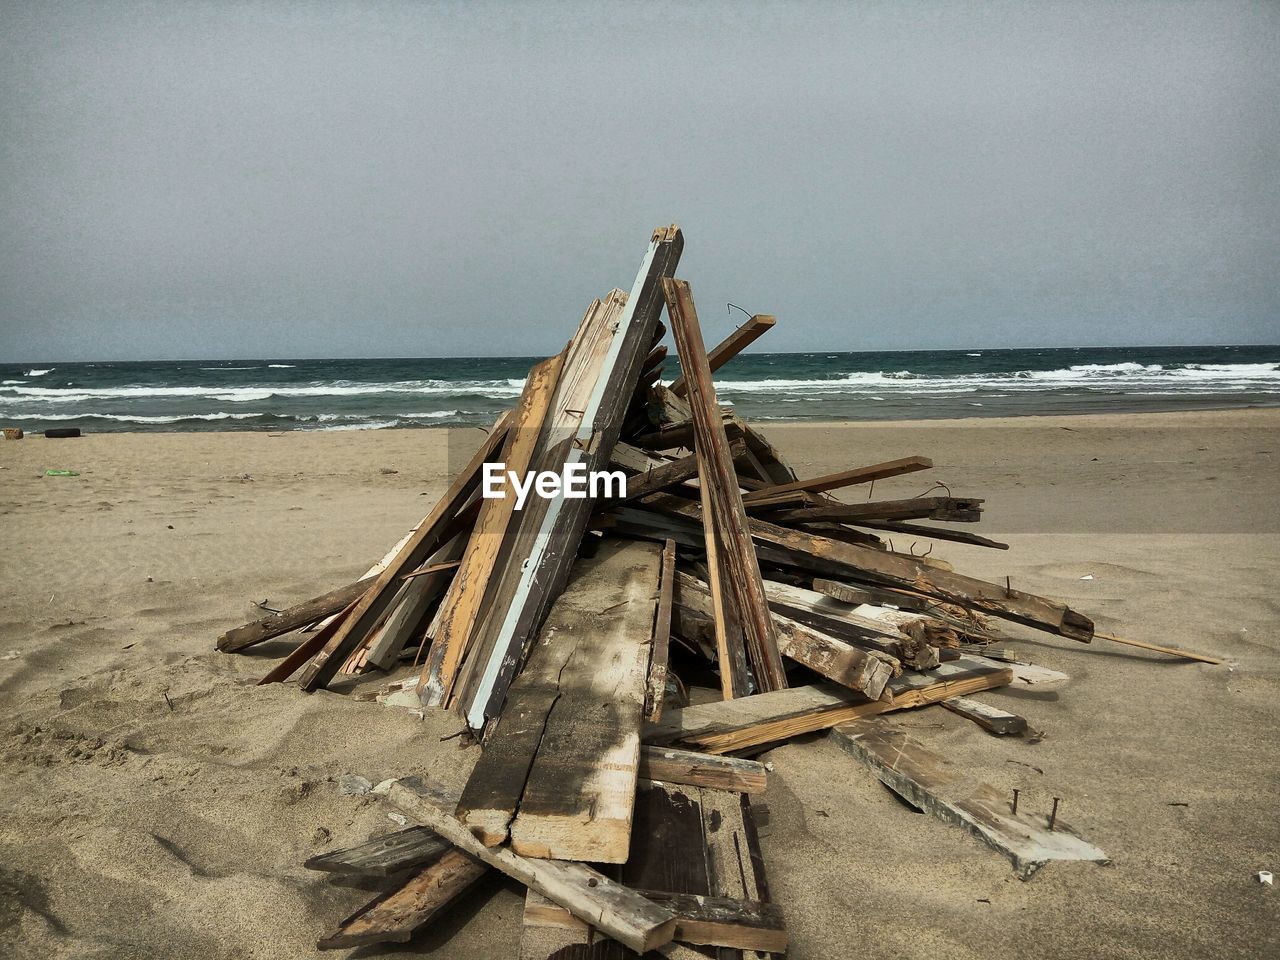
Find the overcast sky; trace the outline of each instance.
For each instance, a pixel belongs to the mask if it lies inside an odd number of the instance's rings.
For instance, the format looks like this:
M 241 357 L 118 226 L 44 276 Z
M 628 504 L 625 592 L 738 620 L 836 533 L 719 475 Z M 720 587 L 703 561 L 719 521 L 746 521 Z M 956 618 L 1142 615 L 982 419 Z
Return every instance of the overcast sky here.
M 653 225 L 679 221 L 687 239 L 683 264 L 711 340 L 731 327 L 726 300 L 780 318 L 760 350 L 1280 342 L 1280 3 L 1014 3 L 562 4 L 96 3 L 1 3 L 0 11 L 0 360 L 541 354 L 560 348 L 592 297 L 631 283 Z

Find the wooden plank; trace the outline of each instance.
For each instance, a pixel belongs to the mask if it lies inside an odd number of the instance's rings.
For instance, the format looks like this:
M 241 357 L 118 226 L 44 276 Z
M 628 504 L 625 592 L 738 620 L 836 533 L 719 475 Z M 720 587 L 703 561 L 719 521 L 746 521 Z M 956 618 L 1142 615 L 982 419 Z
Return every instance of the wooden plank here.
M 754 761 L 707 754 L 673 748 L 647 745 L 641 748 L 639 773 L 643 779 L 749 793 L 762 793 L 767 786 L 767 771 L 764 765 Z
M 731 596 L 758 690 L 769 691 L 787 687 L 786 675 L 765 596 L 757 557 L 746 527 L 747 520 L 695 308 L 688 283 L 664 277 L 662 287 L 682 369 L 688 383 L 688 397 L 694 418 L 696 451 L 699 458 L 701 487 L 709 492 L 707 499 L 711 511 L 703 511 L 703 527 L 715 527 L 723 552 L 724 569 L 730 576 L 721 585 Z
M 1028 725 L 1025 718 L 967 697 L 957 697 L 949 700 L 941 701 L 941 706 L 958 715 L 970 720 L 992 734 L 1000 736 L 1021 735 L 1026 732 Z
M 727 572 L 721 560 L 722 546 L 718 527 L 713 523 L 705 523 L 702 528 L 712 613 L 711 618 L 723 699 L 729 699 L 749 695 L 751 688 L 745 645 L 741 640 L 741 630 L 732 596 L 725 583 Z M 700 484 L 699 492 L 704 518 L 712 515 L 710 484 Z
M 645 699 L 644 719 L 649 722 L 655 722 L 660 719 L 666 697 L 675 573 L 676 547 L 674 540 L 667 539 L 663 547 L 653 630 Z
M 437 705 L 451 692 L 456 674 L 468 647 L 487 593 L 490 578 L 506 538 L 516 499 L 504 482 L 504 497 L 484 499 L 461 566 L 456 574 L 457 588 L 450 591 L 438 621 L 433 642 L 443 649 L 436 671 L 421 674 L 419 696 L 424 704 Z M 503 467 L 524 478 L 543 433 L 543 425 L 563 366 L 565 352 L 534 365 L 528 376 L 502 452 Z
M 744 499 L 748 501 L 760 501 L 774 495 L 798 490 L 820 492 L 888 478 L 931 468 L 933 464 L 931 459 L 921 456 L 911 456 L 881 463 L 852 469 L 805 480 L 797 480 L 760 489 L 747 495 Z
M 663 490 L 697 476 L 699 472 L 697 453 L 661 464 L 657 467 L 628 478 L 626 494 L 620 499 L 625 502 L 638 499 L 649 494 Z M 731 442 L 729 450 L 731 458 L 735 461 L 746 453 L 746 447 L 742 439 Z
M 633 445 L 649 450 L 658 451 L 674 449 L 695 449 L 695 431 L 694 422 L 691 418 L 662 426 L 657 430 L 638 435 L 634 438 Z M 744 435 L 740 424 L 730 413 L 722 412 L 720 416 L 728 440 L 738 439 Z
M 773 327 L 777 319 L 770 315 L 754 315 L 707 353 L 709 371 L 713 373 Z M 687 380 L 683 373 L 669 387 L 670 391 L 678 396 L 685 396 L 687 392 Z
M 816 577 L 813 581 L 813 591 L 854 607 L 864 604 L 895 605 L 902 609 L 919 611 L 930 605 L 930 601 L 925 598 L 900 593 L 867 585 L 855 586 L 826 578 Z
M 526 858 L 505 847 L 486 847 L 452 816 L 457 797 L 417 779 L 400 779 L 389 788 L 388 799 L 409 816 L 434 830 L 461 850 L 499 870 L 567 909 L 574 915 L 628 947 L 642 953 L 670 942 L 675 931 L 676 917 L 671 911 L 656 905 L 585 864 L 565 861 Z
M 783 655 L 850 689 L 865 693 L 870 700 L 887 696 L 886 685 L 898 667 L 897 660 L 888 654 L 868 652 L 770 609 L 779 649 Z M 691 612 L 704 619 L 715 615 L 708 585 L 681 571 L 676 578 L 676 604 L 679 615 Z M 681 626 L 687 631 L 690 627 L 681 615 Z
M 945 497 L 940 496 L 888 501 L 873 501 L 855 504 L 839 503 L 780 510 L 769 515 L 770 521 L 780 523 L 810 523 L 820 521 L 831 521 L 857 524 L 861 521 L 927 519 L 956 522 L 974 522 L 980 520 L 982 499 Z
M 703 821 L 707 852 L 708 886 L 711 895 L 764 903 L 770 898 L 760 849 L 748 797 L 738 793 L 703 788 L 700 792 L 700 809 Z M 786 951 L 786 933 L 779 913 L 775 932 L 781 936 L 778 941 L 760 940 L 744 945 L 751 948 L 743 953 L 743 960 L 766 960 L 767 954 L 760 951 Z
M 853 522 L 858 526 L 874 530 L 901 534 L 927 540 L 940 540 L 1003 550 L 1009 550 L 1009 544 L 965 531 L 897 521 L 858 520 Z
M 426 827 L 412 826 L 353 846 L 316 855 L 303 862 L 305 868 L 320 871 L 369 876 L 389 876 L 434 860 L 453 846 Z
M 1106 634 L 1094 634 L 1100 638 L 1115 643 L 1161 653 L 1183 659 L 1197 661 L 1219 666 L 1227 661 L 1223 659 L 1214 657 L 1188 650 L 1154 644 L 1147 642 L 1128 639 Z
M 511 688 L 507 705 L 494 727 L 457 807 L 457 818 L 488 846 L 503 843 L 510 834 L 514 849 L 523 855 L 617 863 L 626 859 L 639 758 L 639 742 L 652 620 L 651 600 L 660 565 L 657 547 L 626 541 L 608 541 L 591 564 L 582 564 L 549 615 L 527 664 Z
M 434 569 L 417 571 L 407 575 L 392 606 L 392 611 L 369 647 L 365 663 L 388 671 L 395 666 L 404 647 L 411 637 L 420 636 L 429 612 L 448 588 L 454 577 L 454 571 L 470 540 L 470 532 L 458 534 L 428 560 L 428 567 Z
M 310 691 L 325 685 L 333 676 L 347 656 L 381 620 L 394 596 L 393 588 L 402 574 L 419 567 L 440 544 L 443 533 L 468 496 L 479 483 L 482 466 L 506 438 L 506 421 L 492 430 L 463 471 L 455 478 L 442 498 L 405 543 L 397 555 L 378 576 L 374 584 L 361 597 L 330 640 L 303 673 L 300 683 L 302 689 Z
M 877 721 L 840 724 L 832 734 L 838 744 L 870 769 L 884 783 L 918 809 L 960 827 L 1009 858 L 1018 876 L 1025 880 L 1046 863 L 1053 861 L 1086 861 L 1105 864 L 1111 862 L 1101 850 L 1081 838 L 1059 817 L 1050 831 L 1045 816 L 1028 812 L 1012 813 L 1009 794 L 989 784 L 975 781 L 969 768 L 959 769 L 902 731 Z
M 562 496 L 550 501 L 537 499 L 546 507 L 535 527 L 525 520 L 532 538 L 524 551 L 518 538 L 514 543 L 508 577 L 503 580 L 477 639 L 477 653 L 483 655 L 470 670 L 457 706 L 473 730 L 483 729 L 487 720 L 498 715 L 512 679 L 524 658 L 525 651 L 564 585 L 595 506 L 593 498 L 569 499 Z M 674 272 L 684 242 L 679 230 L 675 225 L 655 230 L 630 294 L 610 297 L 619 308 L 606 319 L 608 336 L 603 360 L 590 365 L 588 400 L 580 407 L 560 404 L 558 389 L 556 409 L 562 420 L 552 420 L 553 431 L 560 427 L 565 440 L 551 446 L 539 467 L 561 472 L 580 462 L 589 473 L 607 464 L 656 328 L 662 305 L 660 279 Z
M 342 610 L 361 597 L 375 580 L 371 577 L 336 589 L 319 597 L 309 600 L 263 618 L 228 631 L 218 638 L 216 646 L 219 651 L 229 653 L 238 651 L 308 625 Z
M 571 597 L 583 603 L 575 611 L 558 602 L 539 641 L 539 646 L 572 647 L 574 651 L 557 677 L 560 694 L 551 710 L 510 831 L 512 849 L 521 855 L 603 863 L 625 863 L 629 849 L 639 763 L 639 749 L 650 648 L 651 598 L 662 560 L 655 546 L 631 541 L 608 541 L 574 586 L 584 586 Z
M 1009 684 L 1012 678 L 1011 670 L 976 664 L 969 658 L 962 657 L 926 673 L 905 674 L 889 682 L 894 695 L 892 702 L 875 701 L 835 684 L 815 685 L 691 707 L 672 713 L 659 724 L 647 727 L 642 736 L 646 744 L 679 745 L 713 754 L 721 754 L 783 740 L 829 728 L 847 720 L 867 717 L 894 710 L 908 709 Z
M 380 895 L 344 920 L 335 932 L 317 942 L 317 948 L 321 950 L 349 948 L 371 943 L 392 942 L 406 942 L 419 930 L 488 871 L 489 867 L 461 851 L 450 848 L 430 865 L 393 891 Z

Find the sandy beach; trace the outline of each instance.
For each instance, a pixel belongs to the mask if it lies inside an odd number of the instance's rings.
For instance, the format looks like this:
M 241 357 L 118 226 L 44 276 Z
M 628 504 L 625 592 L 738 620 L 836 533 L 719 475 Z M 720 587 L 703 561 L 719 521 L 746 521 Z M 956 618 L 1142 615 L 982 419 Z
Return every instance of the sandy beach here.
M 822 736 L 770 750 L 769 823 L 762 836 L 772 894 L 787 916 L 794 958 L 1262 957 L 1280 955 L 1280 892 L 1256 881 L 1257 870 L 1280 870 L 1280 640 L 1274 627 L 1280 610 L 1280 409 L 882 423 L 759 424 L 804 476 L 924 452 L 936 469 L 876 484 L 876 497 L 910 497 L 941 481 L 956 495 L 987 498 L 980 534 L 1009 541 L 1010 552 L 938 543 L 933 552 L 969 572 L 1062 600 L 1095 619 L 1100 630 L 1227 657 L 1227 667 L 1183 662 L 1097 641 L 1089 646 L 1016 629 L 1019 652 L 1073 679 L 1051 692 L 1002 689 L 980 699 L 1023 714 L 1045 737 L 1037 743 L 994 738 L 938 707 L 898 716 L 900 723 L 987 782 L 1014 789 L 1036 810 L 1061 796 L 1063 819 L 1113 857 L 1113 865 L 1054 864 L 1022 883 L 1003 858 L 957 830 L 911 810 Z M 351 772 L 372 780 L 421 772 L 460 785 L 479 750 L 447 737 L 461 727 L 451 714 L 416 715 L 352 697 L 386 685 L 383 673 L 308 696 L 291 685 L 253 686 L 290 644 L 287 637 L 238 656 L 214 653 L 216 635 L 257 615 L 254 601 L 283 607 L 353 581 L 422 516 L 444 489 L 451 450 L 467 452 L 482 436 L 475 429 L 262 433 L 119 434 L 0 442 L 0 721 L 0 956 L 306 958 L 335 921 L 371 895 L 300 867 L 306 856 L 395 829 L 381 799 L 339 793 L 338 778 Z M 364 950 L 359 956 L 515 957 L 524 890 L 491 876 L 448 917 L 404 948 Z

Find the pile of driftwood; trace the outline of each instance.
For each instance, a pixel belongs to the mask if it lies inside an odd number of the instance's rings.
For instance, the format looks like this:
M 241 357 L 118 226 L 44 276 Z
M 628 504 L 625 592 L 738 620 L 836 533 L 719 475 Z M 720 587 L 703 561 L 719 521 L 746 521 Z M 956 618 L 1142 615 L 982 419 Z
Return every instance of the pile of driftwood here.
M 217 647 L 233 652 L 295 629 L 314 628 L 261 682 L 282 682 L 301 670 L 302 690 L 324 688 L 340 675 L 421 662 L 420 675 L 400 682 L 427 707 L 456 710 L 484 749 L 460 795 L 411 777 L 383 786 L 389 800 L 418 826 L 308 861 L 313 868 L 393 877 L 390 889 L 344 922 L 320 947 L 406 939 L 491 868 L 528 886 L 521 957 L 568 957 L 603 935 L 630 951 L 692 956 L 784 954 L 788 938 L 780 909 L 770 900 L 749 797 L 764 790 L 767 768 L 749 757 L 792 737 L 836 728 L 843 745 L 896 791 L 1005 851 L 1023 877 L 1049 859 L 1106 859 L 1050 814 L 1017 810 L 1017 800 L 948 773 L 938 756 L 870 717 L 939 703 L 995 733 L 1022 733 L 1023 719 L 967 699 L 968 695 L 1015 682 L 1054 683 L 1066 677 L 992 653 L 1001 619 L 1087 643 L 1094 636 L 1092 621 L 1059 603 L 957 573 L 942 560 L 895 551 L 893 542 L 947 540 L 1002 549 L 1007 545 L 930 521 L 976 521 L 983 501 L 947 495 L 847 503 L 830 492 L 930 468 L 920 455 L 803 480 L 761 434 L 716 401 L 712 372 L 773 325 L 773 317 L 756 316 L 707 352 L 688 285 L 674 277 L 684 240 L 675 226 L 655 231 L 634 286 L 592 303 L 566 350 L 532 368 L 518 405 L 500 419 L 434 509 L 359 582 L 225 634 Z M 623 471 L 628 479 L 612 496 L 530 495 L 520 506 L 506 485 L 493 497 L 488 463 L 515 474 Z M 681 377 L 664 387 L 664 307 L 679 355 Z

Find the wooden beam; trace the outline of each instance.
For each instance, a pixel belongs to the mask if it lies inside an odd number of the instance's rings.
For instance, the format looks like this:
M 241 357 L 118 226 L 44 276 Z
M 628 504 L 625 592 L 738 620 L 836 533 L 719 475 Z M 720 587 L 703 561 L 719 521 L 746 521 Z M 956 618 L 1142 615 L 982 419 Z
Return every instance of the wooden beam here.
M 859 519 L 851 522 L 860 527 L 892 533 L 896 533 L 927 540 L 940 540 L 1003 550 L 1009 550 L 1009 544 L 965 531 L 897 521 L 883 521 Z
M 709 370 L 713 373 L 774 326 L 777 320 L 772 315 L 754 315 L 707 353 Z M 688 391 L 688 382 L 683 372 L 670 386 L 670 391 L 678 396 L 685 396 Z
M 886 462 L 852 469 L 805 480 L 796 480 L 753 491 L 744 498 L 748 501 L 765 500 L 772 496 L 800 490 L 812 492 L 820 492 L 892 477 L 932 468 L 933 460 L 922 456 L 912 456 Z
M 288 680 L 294 673 L 310 660 L 327 645 L 356 607 L 358 600 L 348 605 L 345 609 L 332 616 L 324 627 L 304 639 L 296 648 L 259 680 L 257 685 L 264 685 Z
M 701 487 L 708 492 L 709 511 L 703 513 L 704 527 L 715 527 L 728 579 L 720 585 L 731 594 L 758 691 L 785 689 L 787 682 L 777 640 L 767 606 L 757 557 L 746 527 L 747 520 L 695 308 L 688 283 L 665 277 L 662 286 L 682 369 L 688 383 L 688 397 L 695 423 L 695 444 L 700 466 Z
M 284 610 L 228 631 L 217 639 L 217 650 L 227 653 L 236 652 L 297 629 L 339 612 L 361 597 L 374 584 L 374 578 L 370 577 L 334 590 L 321 596 L 290 607 Z
M 646 743 L 661 745 L 677 744 L 708 753 L 721 754 L 785 740 L 826 729 L 848 720 L 874 716 L 888 711 L 913 708 L 1006 685 L 1013 679 L 1011 670 L 977 664 L 963 656 L 928 673 L 905 674 L 889 682 L 894 695 L 892 702 L 875 701 L 835 684 L 828 683 L 690 707 L 672 713 L 659 724 L 646 728 L 643 737 Z
M 640 775 L 643 779 L 719 789 L 751 794 L 764 792 L 767 784 L 767 771 L 765 765 L 755 761 L 707 754 L 667 747 L 645 745 L 640 751 Z
M 602 932 L 630 948 L 642 953 L 671 942 L 677 921 L 673 912 L 657 905 L 585 864 L 565 861 L 524 858 L 506 847 L 486 847 L 452 816 L 457 798 L 435 786 L 411 778 L 395 781 L 389 790 L 387 799 L 413 819 L 433 829 L 464 852 L 488 864 L 560 905 Z
M 442 910 L 468 889 L 489 870 L 487 866 L 459 850 L 450 848 L 432 864 L 392 891 L 380 895 L 345 919 L 333 933 L 317 942 L 319 950 L 342 949 L 373 943 L 406 942 Z
M 660 719 L 666 697 L 675 572 L 676 546 L 674 540 L 668 539 L 663 547 L 654 621 L 650 658 L 646 688 L 644 717 L 647 722 L 655 722 Z
M 693 420 L 689 419 L 662 426 L 658 430 L 642 434 L 634 438 L 634 445 L 648 450 L 695 449 L 695 433 Z M 721 417 L 727 438 L 732 440 L 743 436 L 742 427 L 731 414 L 722 413 Z
M 1008 792 L 975 780 L 970 769 L 956 766 L 897 729 L 876 721 L 840 724 L 832 736 L 844 750 L 868 767 L 882 782 L 916 808 L 963 829 L 1009 858 L 1018 876 L 1025 881 L 1045 863 L 1056 860 L 1107 863 L 1111 862 L 1101 850 L 1081 838 L 1059 818 L 1050 831 L 1045 815 L 1024 811 L 1013 814 Z
M 697 476 L 699 472 L 697 454 L 695 453 L 666 463 L 637 475 L 628 477 L 626 493 L 621 499 L 623 502 L 635 500 L 652 493 L 661 491 Z M 730 457 L 735 461 L 746 453 L 745 443 L 741 439 L 731 442 L 729 449 Z

